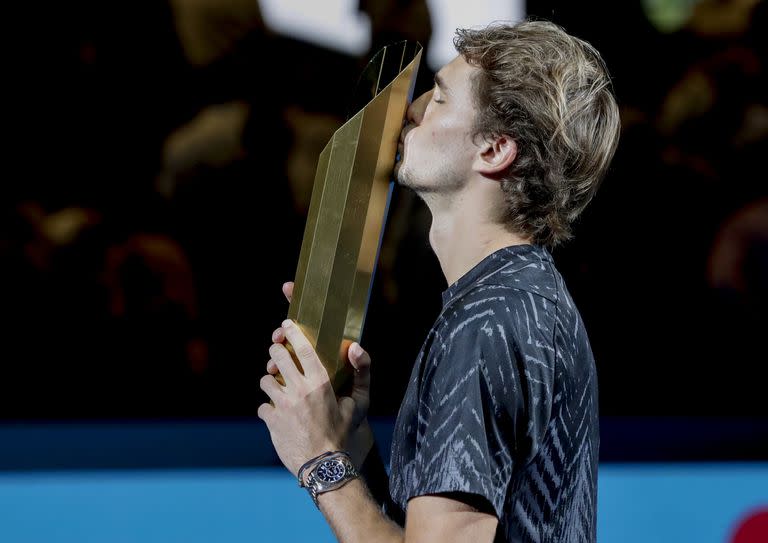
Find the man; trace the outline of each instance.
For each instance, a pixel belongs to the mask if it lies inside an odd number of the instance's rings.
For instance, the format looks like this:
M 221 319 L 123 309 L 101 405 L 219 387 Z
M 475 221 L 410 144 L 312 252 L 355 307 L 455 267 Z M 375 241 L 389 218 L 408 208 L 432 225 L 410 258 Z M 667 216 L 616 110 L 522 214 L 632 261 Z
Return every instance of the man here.
M 373 443 L 366 421 L 370 358 L 354 343 L 348 357 L 358 372 L 352 397 L 336 399 L 326 373 L 300 329 L 288 320 L 273 336 L 268 372 L 260 384 L 274 403 L 258 407 L 282 462 L 309 487 L 340 542 L 461 541 L 594 541 L 598 437 L 597 394 L 594 361 L 582 321 L 547 249 L 570 237 L 570 224 L 590 201 L 614 153 L 619 133 L 619 118 L 608 75 L 597 51 L 547 21 L 457 31 L 455 42 L 459 56 L 438 72 L 433 89 L 410 104 L 401 138 L 401 160 L 395 168 L 399 183 L 418 192 L 434 216 L 429 237 L 449 286 L 443 293 L 443 309 L 419 353 L 393 436 L 389 497 L 376 490 L 376 475 L 355 476 L 362 463 Z M 305 371 L 300 375 L 282 343 L 288 339 Z M 271 374 L 279 370 L 287 382 L 282 388 Z M 390 519 L 405 511 L 404 529 Z M 283 288 L 289 297 L 292 284 Z

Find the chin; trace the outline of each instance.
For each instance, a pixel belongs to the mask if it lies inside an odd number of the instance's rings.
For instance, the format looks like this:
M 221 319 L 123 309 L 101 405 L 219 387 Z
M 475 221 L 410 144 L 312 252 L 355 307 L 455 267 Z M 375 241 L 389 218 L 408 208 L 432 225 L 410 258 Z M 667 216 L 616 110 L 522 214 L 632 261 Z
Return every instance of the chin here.
M 401 186 L 414 189 L 416 188 L 415 185 L 405 169 L 400 167 L 401 163 L 396 165 L 394 172 L 397 183 Z
M 407 173 L 404 168 L 404 162 L 402 158 L 399 161 L 395 163 L 393 174 L 398 184 L 404 186 L 408 186 Z
M 426 193 L 439 192 L 441 187 L 434 186 L 424 182 L 423 177 L 419 177 L 413 169 L 408 167 L 405 161 L 401 161 L 395 165 L 394 174 L 399 185 L 413 190 L 418 193 Z

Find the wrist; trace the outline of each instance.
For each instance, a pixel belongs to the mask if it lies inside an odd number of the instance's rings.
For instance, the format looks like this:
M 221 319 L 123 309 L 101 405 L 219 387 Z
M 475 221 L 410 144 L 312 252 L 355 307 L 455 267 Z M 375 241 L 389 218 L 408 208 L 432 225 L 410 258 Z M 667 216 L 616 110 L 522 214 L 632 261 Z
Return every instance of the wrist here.
M 311 460 L 299 470 L 299 484 L 307 489 L 316 506 L 319 507 L 318 497 L 324 493 L 339 489 L 351 481 L 359 477 L 359 474 L 347 452 L 343 451 L 332 451 L 321 455 L 317 458 Z
M 326 442 L 326 445 L 318 448 L 314 448 L 311 456 L 307 458 L 305 462 L 292 473 L 298 478 L 301 487 L 306 482 L 306 478 L 318 462 L 324 458 L 338 452 L 346 452 L 345 448 L 331 442 Z

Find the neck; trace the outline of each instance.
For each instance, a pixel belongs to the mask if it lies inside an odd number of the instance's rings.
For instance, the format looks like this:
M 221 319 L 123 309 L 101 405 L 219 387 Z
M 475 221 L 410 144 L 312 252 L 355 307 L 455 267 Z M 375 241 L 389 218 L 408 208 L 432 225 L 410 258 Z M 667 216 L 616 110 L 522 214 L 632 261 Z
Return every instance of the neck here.
M 430 243 L 439 261 L 448 285 L 453 284 L 486 257 L 504 247 L 531 243 L 530 238 L 510 232 L 502 225 L 492 220 L 495 214 L 491 202 L 498 202 L 501 195 L 497 184 L 492 181 L 484 181 L 485 185 L 473 188 L 468 186 L 461 190 L 447 195 L 434 193 L 422 195 L 432 213 L 432 223 L 429 235 Z

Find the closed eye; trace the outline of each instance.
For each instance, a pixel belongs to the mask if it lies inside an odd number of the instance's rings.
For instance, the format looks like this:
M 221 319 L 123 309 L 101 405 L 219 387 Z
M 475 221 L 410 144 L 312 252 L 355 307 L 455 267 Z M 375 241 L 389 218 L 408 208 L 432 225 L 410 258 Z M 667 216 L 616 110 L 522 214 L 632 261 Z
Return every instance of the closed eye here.
M 440 73 L 436 73 L 434 77 L 434 86 L 433 95 L 437 94 L 439 90 L 439 95 L 446 94 L 450 95 L 448 91 L 443 78 Z M 445 101 L 436 99 L 435 98 L 434 102 L 441 104 Z

